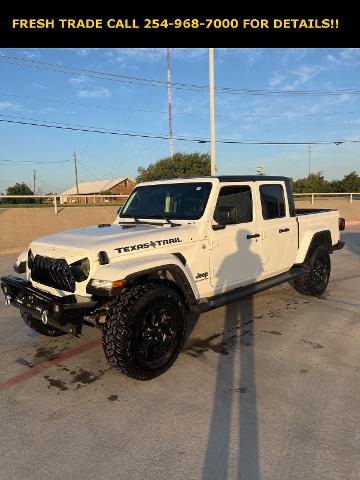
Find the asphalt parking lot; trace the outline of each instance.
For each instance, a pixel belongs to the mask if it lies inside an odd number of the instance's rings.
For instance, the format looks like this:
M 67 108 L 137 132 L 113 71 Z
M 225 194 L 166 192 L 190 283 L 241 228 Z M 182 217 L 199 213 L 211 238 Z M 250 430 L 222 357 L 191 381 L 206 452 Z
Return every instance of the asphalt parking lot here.
M 332 275 L 328 290 L 321 298 L 303 297 L 286 284 L 236 304 L 188 320 L 193 328 L 184 351 L 167 374 L 149 382 L 138 382 L 118 374 L 108 366 L 102 352 L 99 330 L 88 329 L 81 340 L 68 336 L 52 339 L 37 335 L 26 327 L 16 309 L 0 304 L 0 407 L 1 411 L 0 478 L 5 480 L 50 479 L 165 479 L 318 480 L 359 480 L 360 463 L 360 228 L 356 227 L 343 234 L 347 247 L 332 256 Z M 16 255 L 1 255 L 0 274 L 10 273 Z

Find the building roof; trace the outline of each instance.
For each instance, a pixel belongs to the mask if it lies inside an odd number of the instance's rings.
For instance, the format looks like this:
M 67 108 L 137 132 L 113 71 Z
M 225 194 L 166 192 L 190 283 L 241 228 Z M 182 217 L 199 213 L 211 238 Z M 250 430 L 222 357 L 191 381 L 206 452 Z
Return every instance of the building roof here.
M 110 190 L 115 186 L 127 179 L 133 180 L 129 177 L 121 177 L 119 178 L 107 179 L 89 182 L 81 182 L 78 184 L 79 188 L 79 194 L 98 194 L 106 192 Z M 77 190 L 76 185 L 61 193 L 61 195 L 77 195 Z

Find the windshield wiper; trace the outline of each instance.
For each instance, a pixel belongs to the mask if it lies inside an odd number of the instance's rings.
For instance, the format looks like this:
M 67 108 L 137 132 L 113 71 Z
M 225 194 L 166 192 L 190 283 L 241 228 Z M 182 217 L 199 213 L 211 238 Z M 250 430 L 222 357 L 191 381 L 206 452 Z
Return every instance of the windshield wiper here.
M 139 219 L 134 215 L 130 213 L 126 214 L 128 215 L 132 218 L 133 218 L 136 223 L 141 223 Z
M 171 227 L 179 226 L 182 224 L 175 223 L 172 221 L 170 217 L 165 214 L 156 214 L 151 216 L 151 218 L 160 218 L 164 219 L 166 223 L 170 224 Z M 126 213 L 124 217 L 120 217 L 120 218 L 124 218 L 128 217 L 132 218 L 135 222 L 135 223 L 144 224 L 156 224 L 154 225 L 158 224 L 150 221 L 143 221 L 138 218 L 140 217 L 130 213 Z
M 167 223 L 171 225 L 171 227 L 179 226 L 181 224 L 177 224 L 173 222 L 172 222 L 170 217 L 164 214 L 160 214 L 156 215 L 164 219 L 166 222 Z

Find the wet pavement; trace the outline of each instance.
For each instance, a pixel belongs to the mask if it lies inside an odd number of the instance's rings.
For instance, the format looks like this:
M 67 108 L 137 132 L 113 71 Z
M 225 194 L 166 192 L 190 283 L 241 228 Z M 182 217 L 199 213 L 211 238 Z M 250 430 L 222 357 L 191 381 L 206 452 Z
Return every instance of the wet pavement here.
M 22 321 L 17 310 L 0 305 L 0 398 L 1 424 L 0 451 L 0 480 L 47 479 L 178 479 L 305 480 L 358 480 L 360 468 L 360 347 L 360 227 L 344 232 L 347 248 L 332 255 L 333 268 L 328 291 L 320 298 L 301 296 L 288 285 L 280 286 L 249 299 L 202 315 L 199 319 L 189 318 L 191 333 L 183 352 L 170 370 L 162 376 L 149 382 L 139 382 L 120 375 L 109 367 L 102 352 L 100 331 L 88 328 L 81 339 L 71 337 L 45 338 L 31 331 Z M 0 259 L 0 274 L 10 273 L 16 255 L 2 255 Z

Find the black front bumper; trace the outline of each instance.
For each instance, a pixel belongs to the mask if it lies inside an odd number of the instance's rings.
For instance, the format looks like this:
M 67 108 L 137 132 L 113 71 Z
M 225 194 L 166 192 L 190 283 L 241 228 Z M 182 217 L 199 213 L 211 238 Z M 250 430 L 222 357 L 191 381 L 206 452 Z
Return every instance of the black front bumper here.
M 77 331 L 77 327 L 81 321 L 83 316 L 88 314 L 97 306 L 98 302 L 90 298 L 73 295 L 62 297 L 56 296 L 36 288 L 32 286 L 31 282 L 15 276 L 10 275 L 1 277 L 1 287 L 8 305 L 12 305 L 27 312 L 35 318 L 42 321 L 46 318 L 48 324 L 54 327 L 67 332 L 74 333 Z

